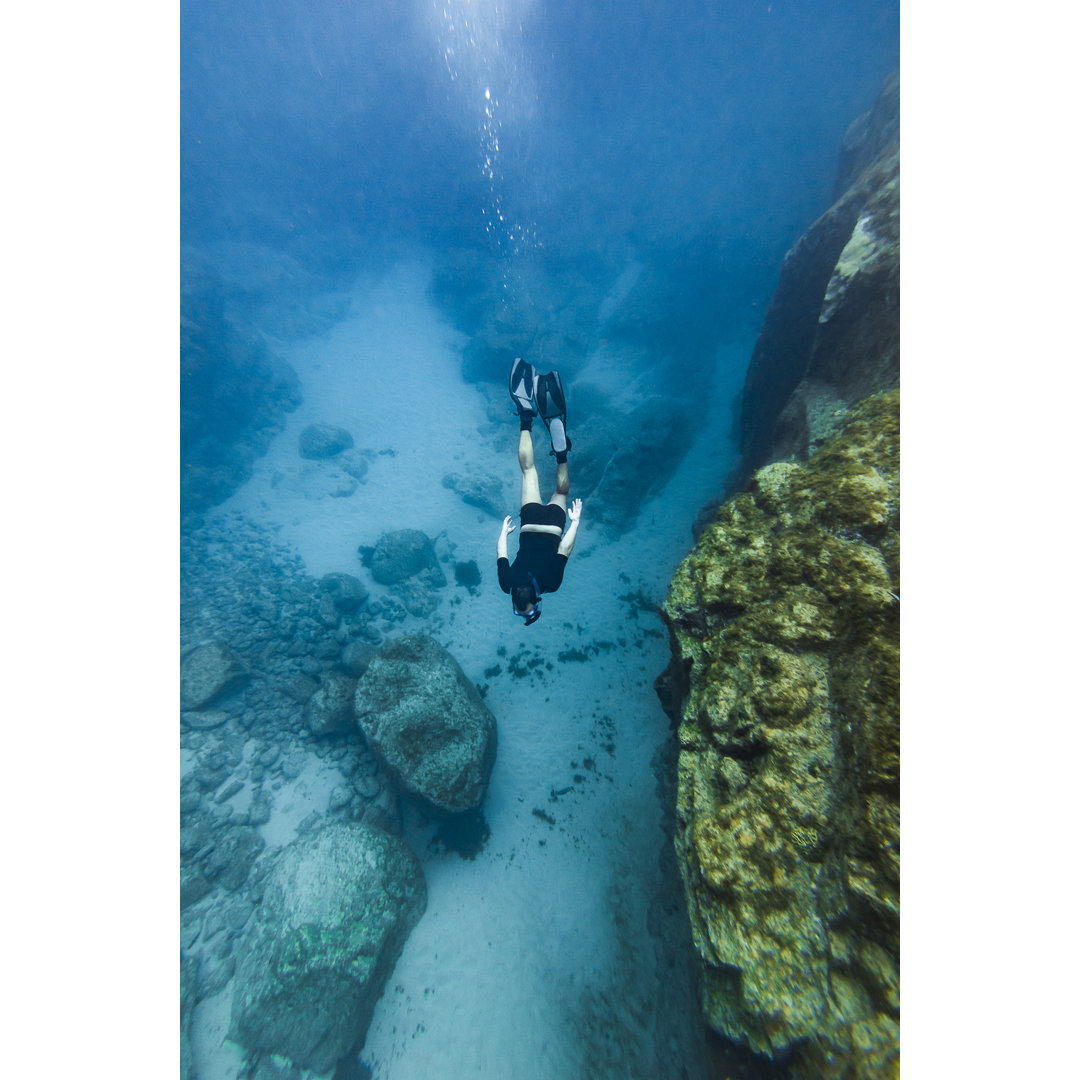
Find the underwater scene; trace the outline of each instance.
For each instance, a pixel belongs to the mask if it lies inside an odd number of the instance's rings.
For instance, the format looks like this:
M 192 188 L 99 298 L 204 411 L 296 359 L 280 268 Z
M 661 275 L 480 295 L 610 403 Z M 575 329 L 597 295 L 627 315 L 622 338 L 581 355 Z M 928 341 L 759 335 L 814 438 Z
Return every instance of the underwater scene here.
M 183 1080 L 627 1080 L 864 1080 L 899 1076 L 899 9 L 883 0 L 400 0 L 180 0 L 180 1067 Z

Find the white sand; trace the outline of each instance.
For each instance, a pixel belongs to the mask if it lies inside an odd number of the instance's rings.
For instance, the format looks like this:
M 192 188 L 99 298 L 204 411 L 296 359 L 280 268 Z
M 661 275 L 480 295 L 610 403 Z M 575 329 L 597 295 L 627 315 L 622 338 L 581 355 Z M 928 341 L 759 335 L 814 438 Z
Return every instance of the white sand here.
M 357 545 L 371 545 L 388 529 L 417 528 L 452 545 L 454 560 L 475 559 L 485 576 L 478 597 L 450 581 L 432 621 L 406 620 L 399 632 L 429 632 L 448 648 L 474 682 L 489 685 L 486 701 L 499 722 L 498 754 L 484 811 L 492 837 L 475 861 L 424 851 L 431 830 L 408 815 L 405 835 L 420 850 L 428 886 L 428 910 L 410 937 L 374 1015 L 362 1058 L 380 1080 L 451 1080 L 478 1075 L 519 1080 L 653 1075 L 657 1055 L 670 1060 L 672 1050 L 652 1046 L 650 1020 L 668 987 L 647 924 L 649 903 L 661 885 L 657 862 L 664 839 L 650 760 L 671 732 L 651 685 L 670 657 L 660 618 L 620 599 L 639 590 L 659 603 L 675 566 L 691 545 L 690 523 L 735 461 L 729 440 L 730 404 L 743 379 L 748 348 L 721 354 L 708 425 L 663 495 L 647 505 L 633 533 L 612 544 L 590 528 L 588 503 L 562 589 L 545 599 L 543 619 L 525 630 L 494 578 L 498 519 L 466 505 L 440 482 L 445 472 L 475 469 L 505 478 L 506 513 L 517 513 L 519 484 L 514 417 L 500 398 L 493 424 L 486 396 L 461 380 L 459 353 L 464 341 L 425 298 L 429 267 L 420 259 L 400 264 L 376 286 L 356 289 L 349 317 L 323 338 L 279 349 L 301 376 L 304 400 L 244 488 L 221 508 L 279 528 L 278 538 L 296 547 L 311 574 L 350 572 L 379 592 L 357 557 Z M 286 481 L 305 465 L 297 455 L 298 432 L 314 421 L 346 426 L 360 448 L 395 451 L 375 458 L 363 484 L 349 497 L 308 499 Z M 228 1080 L 239 1057 L 228 1046 L 215 1053 L 204 1029 L 193 1037 L 200 1080 Z M 554 467 L 538 423 L 537 444 L 544 495 L 550 495 Z M 286 804 L 290 818 L 282 839 L 310 807 L 300 795 Z M 542 660 L 525 678 L 511 676 L 509 659 Z M 588 662 L 557 661 L 560 650 L 588 650 Z M 329 776 L 310 805 L 324 812 Z M 218 999 L 199 1007 L 218 1018 Z M 535 808 L 555 819 L 553 827 L 532 812 Z

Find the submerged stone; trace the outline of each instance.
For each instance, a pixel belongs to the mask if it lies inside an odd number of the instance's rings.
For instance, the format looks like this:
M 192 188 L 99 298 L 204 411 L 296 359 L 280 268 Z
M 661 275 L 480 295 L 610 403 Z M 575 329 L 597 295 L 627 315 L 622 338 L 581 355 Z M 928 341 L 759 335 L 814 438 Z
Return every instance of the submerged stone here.
M 308 459 L 326 459 L 352 448 L 354 444 L 353 436 L 345 429 L 328 424 L 318 423 L 304 428 L 299 439 L 299 452 L 301 457 Z
M 299 1067 L 325 1074 L 363 1038 L 379 996 L 408 936 L 426 907 L 426 888 L 419 862 L 405 843 L 381 830 L 362 825 L 343 823 L 321 827 L 286 846 L 267 877 L 262 899 L 244 935 L 239 952 L 230 1036 L 250 1051 L 285 1056 Z
M 181 708 L 191 710 L 200 709 L 239 685 L 248 675 L 243 666 L 228 648 L 219 642 L 210 642 L 193 649 L 181 659 L 180 676 L 180 692 Z M 197 726 L 189 716 L 186 721 L 191 726 Z
M 476 808 L 483 802 L 496 754 L 496 723 L 476 689 L 447 650 L 429 636 L 402 637 L 385 644 L 369 664 L 357 687 L 355 699 L 356 718 L 372 749 L 404 792 L 442 813 L 459 813 Z
M 341 733 L 355 730 L 356 724 L 353 712 L 353 699 L 355 691 L 355 680 L 336 671 L 330 671 L 325 675 L 319 688 L 311 695 L 304 708 L 304 715 L 312 735 L 321 736 Z
M 445 585 L 445 579 L 439 567 L 433 544 L 428 536 L 421 531 L 412 528 L 385 533 L 379 539 L 372 553 L 370 567 L 373 578 L 380 584 L 391 585 L 401 583 L 414 576 L 425 572 L 441 584 Z

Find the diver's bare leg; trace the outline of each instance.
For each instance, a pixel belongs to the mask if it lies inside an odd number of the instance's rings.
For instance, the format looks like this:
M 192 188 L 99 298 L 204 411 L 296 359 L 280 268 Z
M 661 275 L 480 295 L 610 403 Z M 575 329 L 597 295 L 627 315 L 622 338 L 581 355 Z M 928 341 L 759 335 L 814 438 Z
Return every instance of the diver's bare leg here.
M 556 481 L 556 492 L 552 497 L 548 505 L 558 505 L 565 511 L 567 507 L 567 496 L 570 484 L 567 464 L 565 462 L 557 464 Z
M 522 507 L 528 503 L 537 503 L 541 501 L 538 475 L 535 463 L 534 451 L 531 433 L 528 429 L 522 429 L 519 436 L 518 459 L 522 474 L 521 503 Z

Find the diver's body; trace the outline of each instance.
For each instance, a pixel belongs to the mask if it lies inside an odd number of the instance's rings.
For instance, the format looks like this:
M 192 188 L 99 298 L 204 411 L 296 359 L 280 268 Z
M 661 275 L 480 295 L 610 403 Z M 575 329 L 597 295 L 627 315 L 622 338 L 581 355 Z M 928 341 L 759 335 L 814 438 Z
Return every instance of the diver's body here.
M 510 564 L 507 547 L 508 534 L 516 529 L 510 516 L 505 517 L 497 546 L 499 585 L 512 599 L 514 613 L 525 619 L 525 625 L 530 625 L 540 617 L 540 597 L 545 593 L 556 591 L 561 585 L 566 564 L 575 544 L 582 504 L 579 498 L 567 510 L 569 476 L 567 458 L 570 445 L 565 435 L 565 407 L 560 380 L 556 371 L 539 377 L 529 364 L 517 358 L 511 374 L 510 389 L 520 420 L 518 459 L 522 474 L 519 549 L 517 557 Z M 548 427 L 557 464 L 555 493 L 547 504 L 542 503 L 531 432 L 532 423 L 538 413 Z

